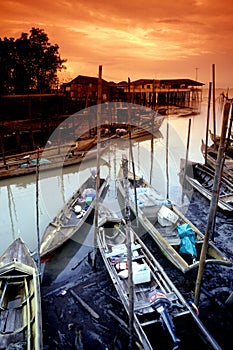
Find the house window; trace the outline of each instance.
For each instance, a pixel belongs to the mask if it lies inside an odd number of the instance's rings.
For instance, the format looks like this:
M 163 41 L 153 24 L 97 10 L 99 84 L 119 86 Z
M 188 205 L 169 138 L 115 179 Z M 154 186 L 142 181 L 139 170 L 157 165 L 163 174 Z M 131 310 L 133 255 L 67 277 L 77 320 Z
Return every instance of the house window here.
M 150 89 L 150 85 L 147 85 L 147 89 Z
M 144 89 L 144 85 L 142 85 L 142 89 Z

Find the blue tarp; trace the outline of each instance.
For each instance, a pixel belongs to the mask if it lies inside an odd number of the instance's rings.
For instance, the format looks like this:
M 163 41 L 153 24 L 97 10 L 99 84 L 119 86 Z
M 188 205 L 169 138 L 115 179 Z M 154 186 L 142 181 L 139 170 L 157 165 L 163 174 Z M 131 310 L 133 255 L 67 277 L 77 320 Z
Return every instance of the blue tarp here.
M 39 164 L 46 164 L 51 163 L 48 159 L 44 158 L 40 158 L 39 160 Z M 32 159 L 31 162 L 31 164 L 36 165 L 37 163 L 37 159 Z
M 187 254 L 191 254 L 189 255 L 193 256 L 197 257 L 197 253 L 195 245 L 196 237 L 195 239 L 195 234 L 190 225 L 188 224 L 182 224 L 177 227 L 178 233 L 179 236 L 181 240 L 180 247 L 180 253 Z

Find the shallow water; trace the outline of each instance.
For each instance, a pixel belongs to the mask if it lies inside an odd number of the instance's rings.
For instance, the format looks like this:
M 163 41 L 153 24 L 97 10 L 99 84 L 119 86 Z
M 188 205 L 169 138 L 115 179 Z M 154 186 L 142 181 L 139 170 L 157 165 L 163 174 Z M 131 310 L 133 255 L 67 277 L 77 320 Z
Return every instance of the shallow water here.
M 80 185 L 90 175 L 90 169 L 95 168 L 96 162 L 92 160 L 82 161 L 81 166 L 73 166 L 40 174 L 39 181 L 39 196 L 38 200 L 39 220 L 37 224 L 36 205 L 36 175 L 31 175 L 0 181 L 0 239 L 1 243 L 0 254 L 4 251 L 14 238 L 20 235 L 28 245 L 31 250 L 37 250 L 37 234 L 41 237 L 47 225 L 66 201 Z M 180 167 L 180 158 L 186 158 L 186 149 L 189 119 L 191 119 L 191 136 L 188 156 L 190 160 L 202 162 L 203 158 L 201 152 L 201 139 L 205 139 L 206 130 L 206 99 L 201 105 L 201 114 L 189 117 L 180 117 L 175 114 L 166 117 L 158 133 L 156 133 L 153 142 L 153 156 L 151 156 L 151 139 L 133 142 L 133 154 L 136 171 L 150 182 L 164 197 L 168 197 L 178 204 L 181 200 L 181 189 L 178 175 Z M 108 142 L 106 149 L 101 158 L 101 175 L 110 174 L 112 193 L 106 196 L 106 204 L 115 206 L 114 201 L 116 194 L 114 193 L 116 176 L 122 159 L 122 154 L 129 156 L 129 141 L 120 139 L 113 139 Z M 221 115 L 219 116 L 218 130 L 220 126 Z M 168 145 L 168 158 L 166 158 L 166 149 Z M 166 168 L 166 163 L 169 170 L 167 175 Z

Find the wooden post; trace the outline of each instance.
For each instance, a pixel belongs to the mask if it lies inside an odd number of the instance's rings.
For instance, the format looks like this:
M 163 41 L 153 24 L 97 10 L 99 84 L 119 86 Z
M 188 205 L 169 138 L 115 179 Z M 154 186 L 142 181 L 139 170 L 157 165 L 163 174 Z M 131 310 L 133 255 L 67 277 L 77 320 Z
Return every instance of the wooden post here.
M 39 184 L 39 148 L 37 150 L 37 155 L 36 172 L 36 216 L 37 234 L 37 241 L 38 259 L 38 267 L 39 273 L 41 272 L 41 268 L 40 251 L 40 238 L 39 221 Z
M 138 212 L 137 199 L 136 184 L 135 167 L 133 152 L 132 147 L 131 129 L 131 104 L 128 104 L 128 121 L 129 139 L 129 146 L 130 156 L 132 164 L 133 175 L 134 181 L 134 196 L 135 200 L 136 216 L 137 228 L 138 226 Z M 128 78 L 128 85 L 129 97 L 130 95 L 130 78 Z
M 207 156 L 208 140 L 209 126 L 210 110 L 211 96 L 212 84 L 213 83 L 209 82 L 209 89 L 208 100 L 207 117 L 206 133 L 205 148 L 205 166 L 207 163 Z
M 129 308 L 128 312 L 129 314 L 129 345 L 128 349 L 131 350 L 133 349 L 133 335 L 134 313 L 134 288 L 133 281 L 132 258 L 132 249 L 131 234 L 130 211 L 129 200 L 128 177 L 128 160 L 123 155 L 122 160 L 123 174 L 124 178 L 125 198 L 125 220 L 126 224 L 127 246 L 127 253 L 128 275 L 128 282 Z
M 96 262 L 97 242 L 98 219 L 99 203 L 99 196 L 98 191 L 99 193 L 100 177 L 100 124 L 101 112 L 102 92 L 102 67 L 100 64 L 99 69 L 98 83 L 97 108 L 97 161 L 96 182 L 96 202 L 95 206 L 94 223 L 94 249 L 92 267 L 96 269 Z
M 167 122 L 166 137 L 166 181 L 167 185 L 166 196 L 167 200 L 169 197 L 169 166 L 168 164 L 169 160 L 169 156 L 168 152 L 169 148 L 169 118 L 167 118 Z
M 127 100 L 129 104 L 131 102 L 131 98 L 130 85 L 130 78 L 128 78 L 128 93 Z
M 233 120 L 233 106 L 231 109 L 231 116 L 228 130 L 227 139 L 225 153 L 227 153 L 228 148 L 231 142 L 230 139 L 232 138 L 231 135 L 232 126 Z
M 3 134 L 1 130 L 0 132 L 0 141 L 2 153 L 3 163 L 5 165 L 6 165 L 5 150 L 4 143 L 3 139 L 4 140 Z
M 213 88 L 213 126 L 214 142 L 214 147 L 216 150 L 217 146 L 215 140 L 216 142 L 216 121 L 215 104 L 215 64 L 213 64 L 212 67 L 212 72 Z
M 182 188 L 182 202 L 183 204 L 184 196 L 184 187 L 185 181 L 187 170 L 188 157 L 189 151 L 190 137 L 191 123 L 191 119 L 189 119 L 188 130 L 188 136 L 187 140 L 186 155 L 184 169 L 183 181 Z
M 195 295 L 194 303 L 197 305 L 199 304 L 200 290 L 202 278 L 204 272 L 204 268 L 209 239 L 210 240 L 213 229 L 213 225 L 215 218 L 217 208 L 219 192 L 219 183 L 221 180 L 221 174 L 224 156 L 225 144 L 225 140 L 228 120 L 230 107 L 230 103 L 226 103 L 224 108 L 224 112 L 222 126 L 221 137 L 218 152 L 216 164 L 214 180 L 212 194 L 208 219 L 205 235 L 200 257 L 198 273 L 196 282 Z
M 151 140 L 151 160 L 150 177 L 150 186 L 152 183 L 153 168 L 154 152 L 154 114 L 152 114 L 152 118 L 151 121 L 152 125 Z M 157 117 L 157 113 L 156 111 L 156 115 Z

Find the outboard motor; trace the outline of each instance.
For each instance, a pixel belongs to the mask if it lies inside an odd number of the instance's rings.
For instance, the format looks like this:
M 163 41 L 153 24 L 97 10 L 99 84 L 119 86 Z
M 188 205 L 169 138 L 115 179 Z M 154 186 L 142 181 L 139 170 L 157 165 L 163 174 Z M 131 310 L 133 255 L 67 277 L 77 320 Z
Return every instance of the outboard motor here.
M 169 313 L 171 312 L 173 307 L 177 306 L 181 306 L 178 304 L 174 304 L 168 299 L 166 295 L 157 290 L 154 290 L 150 295 L 149 297 L 152 308 L 160 314 L 160 319 L 163 326 L 165 329 L 165 325 L 168 330 L 172 338 L 174 345 L 173 350 L 178 349 L 179 349 L 179 346 L 180 340 L 176 335 L 175 327 L 173 323 L 171 314 Z

